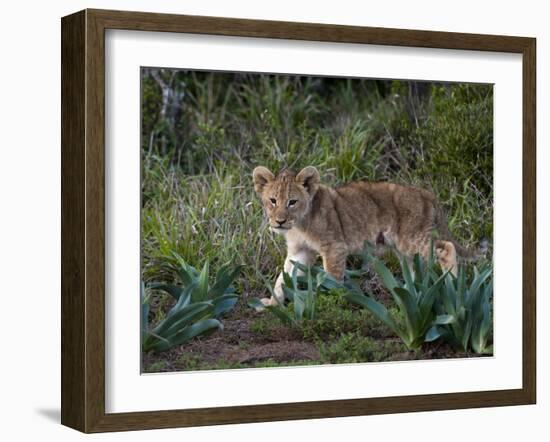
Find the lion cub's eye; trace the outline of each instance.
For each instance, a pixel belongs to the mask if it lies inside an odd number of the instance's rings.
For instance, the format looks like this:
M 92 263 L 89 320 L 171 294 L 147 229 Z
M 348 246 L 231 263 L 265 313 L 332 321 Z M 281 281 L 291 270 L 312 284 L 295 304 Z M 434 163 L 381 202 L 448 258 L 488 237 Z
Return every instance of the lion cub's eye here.
M 297 202 L 297 200 L 293 199 L 292 199 L 288 201 L 288 205 L 289 207 L 294 206 Z
M 276 204 L 276 199 L 274 198 L 270 198 L 270 202 L 274 205 Z

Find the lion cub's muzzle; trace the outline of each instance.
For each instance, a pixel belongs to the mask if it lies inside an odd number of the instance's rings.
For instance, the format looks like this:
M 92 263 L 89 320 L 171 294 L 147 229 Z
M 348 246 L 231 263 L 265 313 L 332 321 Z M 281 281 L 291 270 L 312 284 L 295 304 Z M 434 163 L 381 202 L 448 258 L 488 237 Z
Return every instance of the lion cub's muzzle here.
M 287 219 L 283 220 L 270 220 L 270 228 L 274 231 L 282 232 L 288 230 L 292 229 L 292 221 L 291 221 Z

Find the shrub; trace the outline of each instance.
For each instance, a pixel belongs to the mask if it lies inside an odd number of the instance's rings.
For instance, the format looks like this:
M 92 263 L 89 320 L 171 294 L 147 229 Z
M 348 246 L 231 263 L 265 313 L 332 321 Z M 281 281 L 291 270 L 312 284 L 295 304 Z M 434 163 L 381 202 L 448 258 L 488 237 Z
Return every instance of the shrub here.
M 427 334 L 430 340 L 441 336 L 452 344 L 467 352 L 471 348 L 475 353 L 482 354 L 492 353 L 493 346 L 489 344 L 492 328 L 492 297 L 493 293 L 492 266 L 487 263 L 479 270 L 475 266 L 472 275 L 468 276 L 464 267 L 460 265 L 457 278 L 450 274 L 445 277 L 445 283 L 441 291 L 441 296 L 436 300 L 435 309 L 439 314 L 452 318 L 448 324 L 435 324 Z
M 168 312 L 165 319 L 161 321 L 153 328 L 149 328 L 148 320 L 149 306 L 149 300 L 145 295 L 145 288 L 143 283 L 141 293 L 142 317 L 141 331 L 142 341 L 142 348 L 144 352 L 152 351 L 157 352 L 165 351 L 177 345 L 181 345 L 197 336 L 223 328 L 221 323 L 216 319 L 212 318 L 214 311 L 214 303 L 210 301 L 202 302 L 192 302 L 188 293 L 183 294 L 172 308 Z
M 148 323 L 149 301 L 145 296 L 145 287 L 142 283 L 142 347 L 144 351 L 151 351 L 160 352 L 184 343 L 200 335 L 224 328 L 218 318 L 233 309 L 237 301 L 238 297 L 231 285 L 233 281 L 240 271 L 240 266 L 233 266 L 229 263 L 220 267 L 212 284 L 209 280 L 209 262 L 207 261 L 200 272 L 188 264 L 178 255 L 174 254 L 176 264 L 174 268 L 182 285 L 173 285 L 161 283 L 153 283 L 149 285 L 149 289 L 161 290 L 171 295 L 177 301 L 168 312 L 165 318 L 150 330 Z
M 403 316 L 403 320 L 390 313 L 386 307 L 368 295 L 352 292 L 345 294 L 346 299 L 367 309 L 392 329 L 394 333 L 400 337 L 409 349 L 418 349 L 425 341 L 426 335 L 433 325 L 442 325 L 448 323 L 454 319 L 449 315 L 443 315 L 435 316 L 433 308 L 435 300 L 439 293 L 447 274 L 438 275 L 432 253 L 426 262 L 417 254 L 413 259 L 413 269 L 410 268 L 406 258 L 399 259 L 404 282 L 397 280 L 383 262 L 373 257 L 369 258 L 375 271 L 380 277 L 385 287 L 391 295 Z M 437 338 L 434 334 L 429 337 Z
M 164 291 L 172 296 L 178 302 L 182 295 L 189 297 L 189 302 L 194 303 L 208 301 L 213 303 L 214 307 L 214 316 L 218 317 L 228 312 L 233 309 L 239 297 L 232 286 L 234 280 L 241 270 L 241 266 L 234 266 L 230 263 L 222 265 L 216 274 L 213 284 L 209 283 L 209 263 L 207 260 L 200 272 L 195 268 L 186 263 L 180 255 L 173 253 L 175 262 L 172 266 L 179 278 L 181 285 L 173 285 L 161 283 L 154 283 L 150 284 L 150 288 Z

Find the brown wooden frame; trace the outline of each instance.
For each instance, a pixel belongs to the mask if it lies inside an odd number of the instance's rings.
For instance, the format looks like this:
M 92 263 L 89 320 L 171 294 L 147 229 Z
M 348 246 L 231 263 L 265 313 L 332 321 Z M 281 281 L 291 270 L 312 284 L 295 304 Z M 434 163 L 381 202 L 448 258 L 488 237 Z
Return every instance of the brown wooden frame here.
M 84 10 L 62 19 L 62 344 L 62 423 L 84 432 L 97 432 L 315 418 L 527 404 L 534 404 L 536 399 L 536 307 L 535 303 L 536 277 L 536 69 L 536 40 L 532 38 L 302 23 L 98 10 Z M 523 56 L 523 383 L 520 389 L 292 403 L 110 414 L 105 414 L 105 305 L 104 300 L 105 278 L 104 264 L 105 238 L 105 173 L 104 169 L 105 135 L 104 33 L 105 29 L 120 29 L 337 42 L 517 53 Z

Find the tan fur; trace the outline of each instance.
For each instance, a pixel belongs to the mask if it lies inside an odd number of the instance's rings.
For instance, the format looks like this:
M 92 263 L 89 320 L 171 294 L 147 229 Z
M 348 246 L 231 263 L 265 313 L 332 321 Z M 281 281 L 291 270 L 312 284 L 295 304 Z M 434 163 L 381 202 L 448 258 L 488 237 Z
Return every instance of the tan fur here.
M 449 234 L 444 216 L 433 193 L 420 188 L 383 182 L 355 181 L 334 189 L 321 184 L 318 170 L 309 166 L 296 175 L 286 169 L 276 176 L 266 168 L 260 166 L 253 171 L 253 178 L 255 189 L 262 201 L 269 224 L 272 230 L 285 235 L 287 244 L 287 256 L 284 266 L 284 272 L 291 272 L 293 259 L 310 266 L 320 254 L 325 270 L 339 279 L 343 278 L 347 256 L 360 251 L 366 241 L 382 246 L 390 246 L 406 257 L 411 257 L 418 253 L 427 258 L 433 232 L 439 233 L 439 239 L 435 240 L 436 255 L 442 267 L 457 273 L 457 252 L 465 251 Z M 281 272 L 275 285 L 276 299 L 264 300 L 265 305 L 284 301 L 282 286 L 283 281 Z

